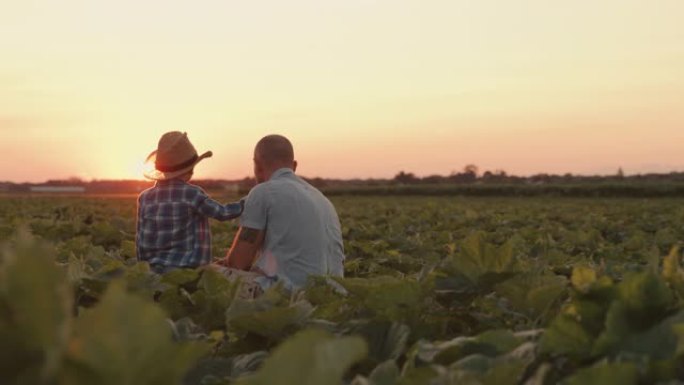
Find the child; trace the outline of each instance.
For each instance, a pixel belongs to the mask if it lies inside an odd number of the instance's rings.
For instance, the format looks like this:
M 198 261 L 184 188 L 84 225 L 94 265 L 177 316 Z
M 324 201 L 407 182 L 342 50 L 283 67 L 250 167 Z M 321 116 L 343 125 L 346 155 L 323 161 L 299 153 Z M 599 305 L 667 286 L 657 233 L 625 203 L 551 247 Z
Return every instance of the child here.
M 211 236 L 208 218 L 224 221 L 238 217 L 242 211 L 243 202 L 223 205 L 209 198 L 205 192 L 199 187 L 188 183 L 193 174 L 194 167 L 203 159 L 213 156 L 210 150 L 199 156 L 185 133 L 177 132 L 168 132 L 162 136 L 158 144 L 158 149 L 148 156 L 147 162 L 154 162 L 155 170 L 145 173 L 145 177 L 156 181 L 155 186 L 142 192 L 138 199 L 138 209 L 136 243 L 138 260 L 148 262 L 154 272 L 161 274 L 177 268 L 193 268 L 211 263 Z

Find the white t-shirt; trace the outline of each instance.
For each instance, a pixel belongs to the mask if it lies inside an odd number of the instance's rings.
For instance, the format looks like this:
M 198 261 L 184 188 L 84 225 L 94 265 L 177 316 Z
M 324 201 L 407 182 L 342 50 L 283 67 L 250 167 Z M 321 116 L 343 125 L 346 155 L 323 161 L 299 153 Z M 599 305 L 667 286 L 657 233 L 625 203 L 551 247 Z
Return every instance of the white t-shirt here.
M 329 275 L 342 277 L 344 256 L 343 243 L 339 219 L 333 205 L 321 192 L 299 177 L 290 168 L 281 168 L 274 173 L 269 180 L 254 187 L 248 194 L 240 221 L 241 226 L 265 231 L 265 238 L 263 246 L 258 252 L 256 266 L 268 276 L 257 280 L 265 289 L 280 280 L 288 289 L 299 288 L 305 285 L 310 275 Z

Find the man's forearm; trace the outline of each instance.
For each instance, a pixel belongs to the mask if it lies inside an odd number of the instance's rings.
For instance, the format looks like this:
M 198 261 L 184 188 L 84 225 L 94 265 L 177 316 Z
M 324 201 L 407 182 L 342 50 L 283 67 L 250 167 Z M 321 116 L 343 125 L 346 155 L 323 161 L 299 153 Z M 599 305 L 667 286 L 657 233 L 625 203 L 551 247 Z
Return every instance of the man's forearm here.
M 241 227 L 238 231 L 232 246 L 228 253 L 224 264 L 232 268 L 243 270 L 249 270 L 253 265 L 257 252 L 263 243 L 264 237 L 264 231 L 245 227 Z
M 249 270 L 253 263 L 254 255 L 249 256 L 249 255 L 236 251 L 233 247 L 228 253 L 225 264 L 229 267 L 241 270 Z

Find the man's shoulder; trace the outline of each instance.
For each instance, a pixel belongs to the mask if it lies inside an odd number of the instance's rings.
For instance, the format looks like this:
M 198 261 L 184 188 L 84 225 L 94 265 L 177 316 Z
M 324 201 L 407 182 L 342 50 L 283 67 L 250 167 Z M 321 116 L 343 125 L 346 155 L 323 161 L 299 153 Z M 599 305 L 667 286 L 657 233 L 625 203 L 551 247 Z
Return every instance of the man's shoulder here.
M 328 198 L 324 195 L 322 191 L 308 182 L 304 179 L 300 177 L 299 178 L 299 179 L 306 192 L 316 198 L 319 202 L 323 202 L 326 204 L 331 204 L 331 203 Z
M 271 181 L 266 181 L 256 185 L 251 188 L 247 196 L 249 200 L 250 199 L 260 198 L 264 196 L 271 190 L 273 186 L 273 182 Z

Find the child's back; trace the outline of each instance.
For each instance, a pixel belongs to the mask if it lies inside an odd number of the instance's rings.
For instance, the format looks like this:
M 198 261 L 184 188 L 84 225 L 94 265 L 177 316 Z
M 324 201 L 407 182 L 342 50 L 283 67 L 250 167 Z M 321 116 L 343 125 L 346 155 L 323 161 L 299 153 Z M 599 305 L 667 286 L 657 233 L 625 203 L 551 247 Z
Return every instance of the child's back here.
M 154 267 L 197 267 L 211 262 L 211 236 L 208 219 L 210 217 L 219 220 L 227 220 L 240 216 L 242 206 L 238 203 L 222 205 L 210 199 L 202 189 L 178 179 L 157 182 L 155 186 L 143 192 L 138 199 L 138 220 L 137 239 L 138 259 L 147 262 Z

